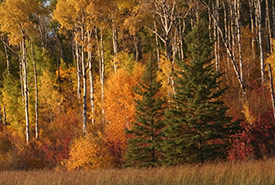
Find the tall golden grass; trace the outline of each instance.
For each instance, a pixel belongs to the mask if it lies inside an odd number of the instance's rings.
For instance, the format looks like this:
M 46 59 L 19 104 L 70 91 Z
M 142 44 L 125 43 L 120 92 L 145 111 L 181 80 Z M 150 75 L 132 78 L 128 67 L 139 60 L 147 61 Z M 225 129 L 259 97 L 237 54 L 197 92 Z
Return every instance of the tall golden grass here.
M 66 172 L 62 171 L 5 171 L 0 173 L 0 184 L 3 185 L 275 185 L 275 159 L 271 160 L 230 163 L 205 164 L 201 165 L 186 165 L 174 167 L 145 169 L 111 169 L 109 170 L 79 171 Z

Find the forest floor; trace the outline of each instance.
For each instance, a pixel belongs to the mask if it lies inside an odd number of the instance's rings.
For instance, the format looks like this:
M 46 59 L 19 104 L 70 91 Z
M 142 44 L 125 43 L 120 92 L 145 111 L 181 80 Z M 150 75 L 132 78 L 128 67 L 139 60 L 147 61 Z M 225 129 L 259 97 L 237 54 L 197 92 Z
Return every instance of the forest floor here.
M 146 169 L 123 169 L 97 170 L 87 171 L 83 170 L 67 172 L 63 171 L 8 171 L 0 172 L 0 184 L 3 185 L 275 185 L 275 159 L 270 160 L 229 163 L 206 164 L 200 165 L 186 165 L 174 167 Z

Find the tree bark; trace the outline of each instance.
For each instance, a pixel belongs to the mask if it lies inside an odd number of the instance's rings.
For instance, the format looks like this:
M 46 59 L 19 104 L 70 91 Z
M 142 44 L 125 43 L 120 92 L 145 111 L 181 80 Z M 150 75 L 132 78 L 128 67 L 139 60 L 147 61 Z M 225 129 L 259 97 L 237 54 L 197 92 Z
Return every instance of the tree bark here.
M 101 60 L 102 58 L 101 67 L 101 75 L 100 73 L 101 79 L 100 78 L 101 84 L 101 95 L 102 111 L 102 123 L 106 122 L 105 121 L 105 118 L 104 113 L 105 115 L 104 106 L 104 81 L 105 65 L 104 49 L 103 38 L 103 32 L 102 29 L 100 33 L 101 37 L 100 39 L 101 47 Z
M 246 94 L 246 91 L 245 86 L 243 82 L 240 77 L 240 73 L 236 63 L 236 61 L 233 55 L 232 49 L 228 47 L 230 46 L 228 44 L 225 40 L 223 35 L 224 35 L 222 30 L 218 24 L 217 29 L 220 34 L 221 39 L 229 56 L 231 60 L 230 61 L 232 62 L 234 70 L 235 73 L 241 88 L 244 95 Z M 212 13 L 211 16 L 214 22 L 215 25 L 217 21 L 214 15 Z M 210 9 L 210 8 L 207 3 L 204 2 L 206 1 L 202 1 L 205 6 L 209 9 Z
M 267 50 L 270 54 L 272 51 L 272 42 L 271 44 L 272 40 L 271 25 L 271 23 L 269 11 L 270 10 L 269 8 L 269 4 L 268 0 L 265 0 L 266 10 L 266 23 L 267 39 Z
M 272 35 L 274 39 L 275 37 L 275 4 L 274 0 L 271 0 L 271 4 L 272 18 Z
M 220 62 L 219 49 L 220 42 L 219 31 L 218 33 L 217 29 L 219 22 L 219 11 L 218 13 L 219 7 L 219 0 L 215 0 L 217 1 L 213 2 L 214 10 L 214 14 L 216 21 L 214 24 L 214 38 L 215 42 L 214 46 L 215 60 L 216 71 L 218 72 L 220 71 L 219 60 Z
M 37 76 L 36 63 L 34 55 L 33 46 L 32 42 L 31 44 L 31 55 L 33 62 L 34 74 L 35 90 L 35 134 L 36 140 L 39 140 L 39 127 L 38 118 L 39 120 L 38 105 L 39 102 L 38 97 L 38 91 Z
M 140 39 L 138 33 L 135 33 L 133 37 L 134 39 L 135 53 L 135 58 L 136 62 L 140 61 L 142 57 L 141 47 L 140 49 L 141 45 L 140 47 Z
M 6 60 L 6 64 L 8 76 L 10 73 L 10 63 L 8 50 L 6 44 L 4 40 L 2 38 L 2 40 L 4 47 L 5 54 Z
M 244 83 L 243 67 L 242 52 L 241 35 L 241 27 L 240 23 L 241 25 L 240 17 L 241 19 L 240 11 L 241 7 L 240 0 L 235 0 L 236 4 L 236 20 L 237 34 L 238 44 L 238 48 L 239 54 L 238 52 L 239 58 L 239 62 L 240 78 L 243 83 Z
M 82 44 L 81 49 L 81 60 L 82 70 L 83 86 L 82 98 L 83 112 L 83 134 L 84 136 L 87 135 L 87 76 L 86 71 L 85 58 L 84 47 Z M 84 41 L 84 29 L 85 28 L 81 27 L 81 40 Z
M 93 48 L 88 48 L 88 60 L 89 70 L 89 74 L 90 90 L 90 100 L 91 106 L 92 120 L 92 124 L 93 126 L 95 122 L 94 113 L 94 92 L 93 75 L 93 69 L 92 58 L 92 54 L 91 49 Z M 91 32 L 89 32 L 88 38 L 88 42 L 90 45 L 91 39 Z M 93 46 L 89 46 L 87 47 L 91 47 Z
M 275 97 L 274 93 L 273 80 L 272 69 L 270 64 L 268 64 L 269 69 L 270 83 L 270 89 L 272 103 L 273 113 L 274 120 L 275 118 Z
M 21 46 L 22 48 L 22 59 L 23 77 L 24 88 L 25 106 L 25 116 L 26 126 L 25 130 L 26 138 L 26 143 L 28 144 L 30 140 L 29 127 L 29 109 L 28 111 L 29 104 L 29 100 L 28 96 L 29 92 L 28 92 L 27 69 L 26 53 L 25 36 L 22 40 Z
M 117 71 L 116 59 L 118 55 L 118 45 L 117 30 L 116 28 L 113 24 L 112 29 L 113 46 L 114 58 L 114 67 L 113 65 L 114 69 L 115 74 Z
M 258 21 L 258 35 L 260 52 L 260 56 L 261 70 L 261 80 L 263 84 L 265 79 L 265 75 L 264 66 L 265 68 L 264 59 L 263 49 L 262 38 L 262 25 L 261 21 L 262 17 L 261 4 L 261 0 L 258 0 L 257 9 L 258 9 L 257 13 L 258 13 L 257 17 Z
M 79 100 L 81 97 L 81 68 L 79 52 L 79 48 L 78 41 L 75 41 L 75 52 L 77 68 L 77 96 Z
M 254 28 L 255 26 L 253 13 L 254 11 L 254 0 L 249 0 L 249 8 L 250 20 L 250 24 L 252 36 L 251 41 L 251 47 L 254 60 L 255 58 L 256 60 L 255 45 L 255 28 Z

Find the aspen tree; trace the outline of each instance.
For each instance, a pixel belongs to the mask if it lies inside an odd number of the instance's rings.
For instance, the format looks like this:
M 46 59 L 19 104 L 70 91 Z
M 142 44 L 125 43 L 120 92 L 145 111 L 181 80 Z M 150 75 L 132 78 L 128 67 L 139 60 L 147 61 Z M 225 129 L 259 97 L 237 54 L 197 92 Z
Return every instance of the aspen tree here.
M 38 1 L 34 0 L 6 0 L 1 4 L 0 9 L 0 22 L 1 28 L 0 26 L 1 31 L 8 34 L 9 39 L 9 43 L 15 45 L 20 45 L 21 53 L 21 59 L 20 63 L 22 64 L 22 74 L 23 90 L 25 113 L 25 122 L 26 126 L 25 127 L 26 143 L 29 143 L 30 139 L 29 125 L 29 99 L 28 80 L 28 76 L 26 54 L 27 50 L 26 45 L 26 40 L 30 31 L 33 27 L 34 23 L 33 23 L 31 18 L 34 14 L 38 12 L 40 5 Z
M 56 8 L 54 12 L 54 17 L 61 25 L 65 29 L 74 31 L 74 34 L 76 42 L 76 54 L 77 62 L 78 76 L 80 71 L 80 65 L 82 70 L 81 74 L 82 78 L 82 106 L 83 128 L 83 135 L 87 135 L 87 71 L 89 64 L 85 58 L 85 36 L 91 28 L 91 22 L 93 14 L 89 11 L 89 7 L 94 1 L 89 1 L 83 0 L 79 1 L 73 0 L 62 0 L 58 2 Z M 91 87 L 93 87 L 92 81 L 90 81 Z M 90 97 L 92 102 L 94 97 Z M 78 87 L 80 84 L 78 81 Z M 90 104 L 93 106 L 93 103 Z M 79 57 L 79 64 L 78 62 Z M 79 76 L 78 79 L 79 81 Z M 79 89 L 78 92 L 79 94 Z M 89 91 L 92 92 L 94 91 Z
M 261 4 L 261 0 L 258 0 L 257 3 L 257 14 L 258 30 L 258 36 L 260 52 L 260 58 L 261 74 L 261 78 L 263 84 L 265 79 L 265 74 L 264 67 L 265 69 L 263 48 L 262 37 L 262 15 Z
M 235 5 L 236 9 L 236 21 L 237 33 L 238 49 L 239 62 L 240 78 L 243 83 L 244 83 L 243 67 L 242 52 L 241 35 L 241 25 L 240 25 L 241 23 L 240 18 L 241 20 L 240 8 L 241 10 L 241 5 L 240 0 L 236 0 L 233 2 L 237 5 Z
M 39 140 L 39 126 L 38 121 L 39 117 L 38 108 L 38 90 L 37 77 L 36 62 L 34 54 L 33 44 L 31 42 L 31 57 L 33 61 L 34 76 L 35 88 L 35 134 L 36 140 Z

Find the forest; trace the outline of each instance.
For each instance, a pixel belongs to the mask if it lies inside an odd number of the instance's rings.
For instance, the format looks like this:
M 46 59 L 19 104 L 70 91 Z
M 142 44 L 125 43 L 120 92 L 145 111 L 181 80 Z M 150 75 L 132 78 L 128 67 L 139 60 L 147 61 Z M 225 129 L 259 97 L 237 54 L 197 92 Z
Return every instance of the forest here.
M 81 169 L 112 169 L 132 167 L 156 167 L 215 162 L 259 160 L 273 160 L 275 153 L 275 101 L 273 77 L 275 73 L 275 0 L 0 0 L 0 166 L 0 170 L 25 170 L 48 169 L 76 170 Z

